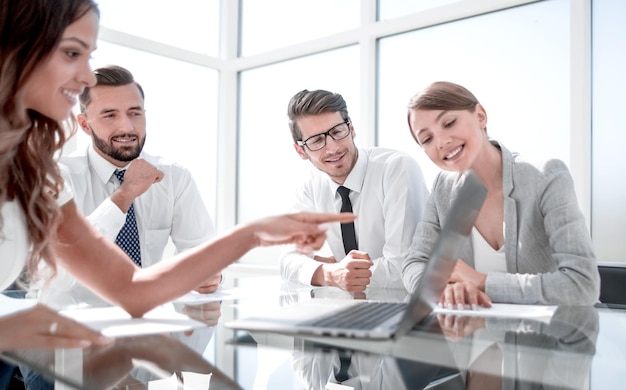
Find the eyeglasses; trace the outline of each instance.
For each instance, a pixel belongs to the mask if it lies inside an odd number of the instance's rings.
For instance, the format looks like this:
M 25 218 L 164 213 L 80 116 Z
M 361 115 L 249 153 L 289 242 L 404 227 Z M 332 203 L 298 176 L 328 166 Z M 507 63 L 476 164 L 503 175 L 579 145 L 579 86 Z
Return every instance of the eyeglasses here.
M 322 133 L 317 134 L 310 137 L 303 141 L 297 141 L 296 143 L 300 146 L 305 146 L 311 151 L 316 151 L 321 149 L 325 147 L 326 143 L 326 137 L 329 136 L 335 141 L 343 139 L 350 134 L 350 127 L 349 129 L 350 119 L 345 119 L 344 121 L 334 126 L 327 131 Z

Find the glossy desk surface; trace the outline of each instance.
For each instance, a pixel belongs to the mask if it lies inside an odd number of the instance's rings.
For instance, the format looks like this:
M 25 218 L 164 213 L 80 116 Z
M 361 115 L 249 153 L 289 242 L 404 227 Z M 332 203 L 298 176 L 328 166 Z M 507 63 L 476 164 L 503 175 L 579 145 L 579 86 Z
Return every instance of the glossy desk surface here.
M 36 373 L 44 373 L 43 382 L 58 389 L 72 388 L 97 389 L 119 388 L 142 389 L 393 389 L 544 389 L 612 389 L 626 387 L 626 311 L 601 307 L 559 307 L 549 322 L 501 318 L 440 318 L 394 341 L 373 341 L 336 338 L 294 337 L 278 334 L 235 331 L 224 326 L 226 321 L 257 314 L 308 299 L 342 298 L 355 299 L 351 295 L 333 288 L 314 288 L 283 283 L 275 276 L 254 276 L 232 277 L 227 271 L 223 287 L 237 292 L 233 297 L 193 308 L 193 317 L 208 324 L 193 331 L 117 338 L 111 346 L 80 350 L 5 351 L 0 358 L 29 367 Z M 402 290 L 373 290 L 366 293 L 366 299 L 403 301 L 407 294 Z M 349 379 L 338 387 L 336 377 L 347 360 Z M 177 311 L 190 312 L 179 306 Z

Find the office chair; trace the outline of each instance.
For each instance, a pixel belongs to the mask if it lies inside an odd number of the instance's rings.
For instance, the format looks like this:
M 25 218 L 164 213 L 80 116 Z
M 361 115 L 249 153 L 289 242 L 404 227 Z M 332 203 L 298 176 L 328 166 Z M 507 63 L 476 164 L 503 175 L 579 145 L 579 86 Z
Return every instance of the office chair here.
M 604 304 L 613 305 L 624 305 L 626 309 L 626 262 L 598 262 L 598 268 L 600 275 L 601 283 L 600 302 Z

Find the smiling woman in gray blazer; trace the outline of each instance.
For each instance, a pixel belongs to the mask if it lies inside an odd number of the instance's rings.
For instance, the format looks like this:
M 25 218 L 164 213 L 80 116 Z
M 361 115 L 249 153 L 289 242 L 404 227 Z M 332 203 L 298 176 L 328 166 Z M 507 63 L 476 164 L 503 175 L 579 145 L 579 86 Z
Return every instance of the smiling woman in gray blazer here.
M 486 111 L 471 92 L 459 85 L 447 82 L 435 82 L 410 100 L 408 118 L 411 134 L 431 160 L 443 170 L 435 180 L 423 222 L 419 224 L 409 254 L 403 265 L 403 283 L 410 292 L 416 288 L 437 237 L 466 170 L 471 168 L 488 188 L 488 194 L 475 223 L 471 236 L 467 238 L 448 285 L 440 302 L 449 307 L 490 305 L 491 301 L 512 303 L 588 305 L 597 302 L 599 295 L 599 278 L 596 259 L 587 227 L 577 202 L 572 179 L 567 167 L 562 161 L 555 159 L 534 162 L 526 161 L 497 142 L 489 140 L 486 129 L 487 121 Z

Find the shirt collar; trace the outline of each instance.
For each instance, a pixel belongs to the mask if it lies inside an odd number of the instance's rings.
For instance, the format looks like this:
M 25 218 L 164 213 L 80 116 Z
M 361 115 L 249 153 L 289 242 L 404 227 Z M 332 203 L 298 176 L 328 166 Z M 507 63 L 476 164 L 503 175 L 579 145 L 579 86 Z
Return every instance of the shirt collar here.
M 347 177 L 343 184 L 343 186 L 348 188 L 352 191 L 359 193 L 361 192 L 368 164 L 368 160 L 366 151 L 360 148 L 357 148 L 358 152 L 357 162 L 356 163 Z M 330 179 L 332 192 L 336 192 L 340 185 Z
M 87 152 L 89 163 L 92 168 L 98 177 L 103 183 L 107 183 L 111 178 L 114 172 L 119 169 L 127 169 L 128 163 L 125 167 L 121 168 L 118 167 L 108 161 L 101 156 L 94 150 L 93 145 L 89 144 Z

